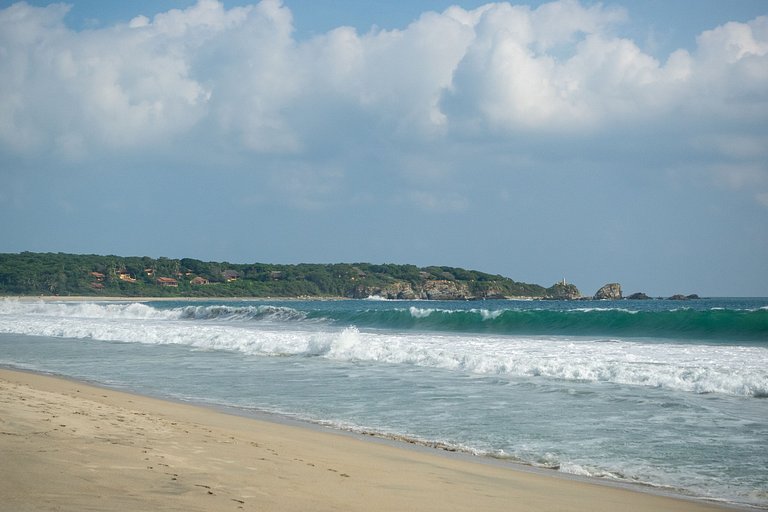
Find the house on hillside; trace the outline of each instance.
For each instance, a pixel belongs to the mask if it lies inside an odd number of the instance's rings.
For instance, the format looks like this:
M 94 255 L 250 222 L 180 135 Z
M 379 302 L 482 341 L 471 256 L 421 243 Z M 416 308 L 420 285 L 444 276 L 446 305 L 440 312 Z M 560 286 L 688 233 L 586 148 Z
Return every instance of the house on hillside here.
M 233 270 L 226 270 L 221 273 L 226 282 L 234 282 L 240 277 L 238 272 Z
M 156 281 L 158 285 L 168 287 L 178 287 L 178 282 L 176 279 L 165 277 L 159 277 Z
M 210 284 L 208 279 L 198 276 L 190 280 L 190 284 L 195 285 L 206 285 Z
M 117 273 L 119 280 L 126 282 L 136 282 L 137 280 L 130 275 L 127 271 L 123 270 L 118 270 Z

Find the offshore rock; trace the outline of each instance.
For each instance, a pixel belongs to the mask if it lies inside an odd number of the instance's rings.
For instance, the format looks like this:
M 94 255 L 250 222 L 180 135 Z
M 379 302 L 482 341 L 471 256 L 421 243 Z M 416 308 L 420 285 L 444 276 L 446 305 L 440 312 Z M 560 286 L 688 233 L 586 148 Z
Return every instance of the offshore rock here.
M 619 283 L 609 283 L 600 288 L 595 294 L 594 297 L 595 300 L 618 300 L 623 298 L 622 293 L 621 287 Z
M 627 297 L 627 299 L 634 300 L 649 300 L 652 298 L 642 292 L 636 292 L 638 293 L 634 293 Z
M 678 294 L 676 294 L 668 298 L 668 300 L 692 300 L 701 298 L 696 294 L 686 295 Z

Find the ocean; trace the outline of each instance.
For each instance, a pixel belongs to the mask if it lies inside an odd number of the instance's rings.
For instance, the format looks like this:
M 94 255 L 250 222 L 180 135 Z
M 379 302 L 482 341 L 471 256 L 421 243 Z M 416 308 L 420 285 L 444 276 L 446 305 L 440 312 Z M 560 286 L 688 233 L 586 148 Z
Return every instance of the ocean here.
M 241 414 L 272 414 L 305 422 L 569 473 L 654 487 L 672 493 L 768 509 L 768 299 L 716 298 L 684 301 L 503 301 L 451 302 L 362 300 L 314 301 L 289 300 L 119 302 L 0 300 L 0 365 L 70 377 L 141 394 L 227 408 Z

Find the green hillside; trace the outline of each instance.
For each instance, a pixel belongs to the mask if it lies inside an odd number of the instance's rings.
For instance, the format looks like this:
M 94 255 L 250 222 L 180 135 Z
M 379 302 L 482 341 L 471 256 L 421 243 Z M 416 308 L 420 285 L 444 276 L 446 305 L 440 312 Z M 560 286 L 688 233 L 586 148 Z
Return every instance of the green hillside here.
M 17 254 L 0 253 L 0 295 L 116 296 L 137 297 L 334 297 L 361 298 L 378 295 L 384 298 L 462 300 L 513 297 L 555 297 L 562 294 L 562 283 L 546 289 L 540 285 L 517 282 L 509 278 L 461 268 L 432 266 L 421 268 L 410 265 L 357 263 L 285 265 L 281 264 L 208 262 L 187 258 L 182 259 L 22 252 Z

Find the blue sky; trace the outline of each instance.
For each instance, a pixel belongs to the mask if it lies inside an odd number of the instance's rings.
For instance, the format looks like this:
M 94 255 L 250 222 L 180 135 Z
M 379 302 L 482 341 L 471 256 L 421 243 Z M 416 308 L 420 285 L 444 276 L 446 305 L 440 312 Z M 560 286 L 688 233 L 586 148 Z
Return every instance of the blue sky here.
M 180 257 L 236 262 L 383 262 L 463 266 L 548 286 L 564 277 L 589 295 L 606 282 L 621 282 L 626 293 L 767 296 L 768 280 L 768 5 L 763 1 L 528 2 L 368 1 L 74 1 L 69 4 L 2 2 L 0 12 L 0 252 L 40 251 Z

